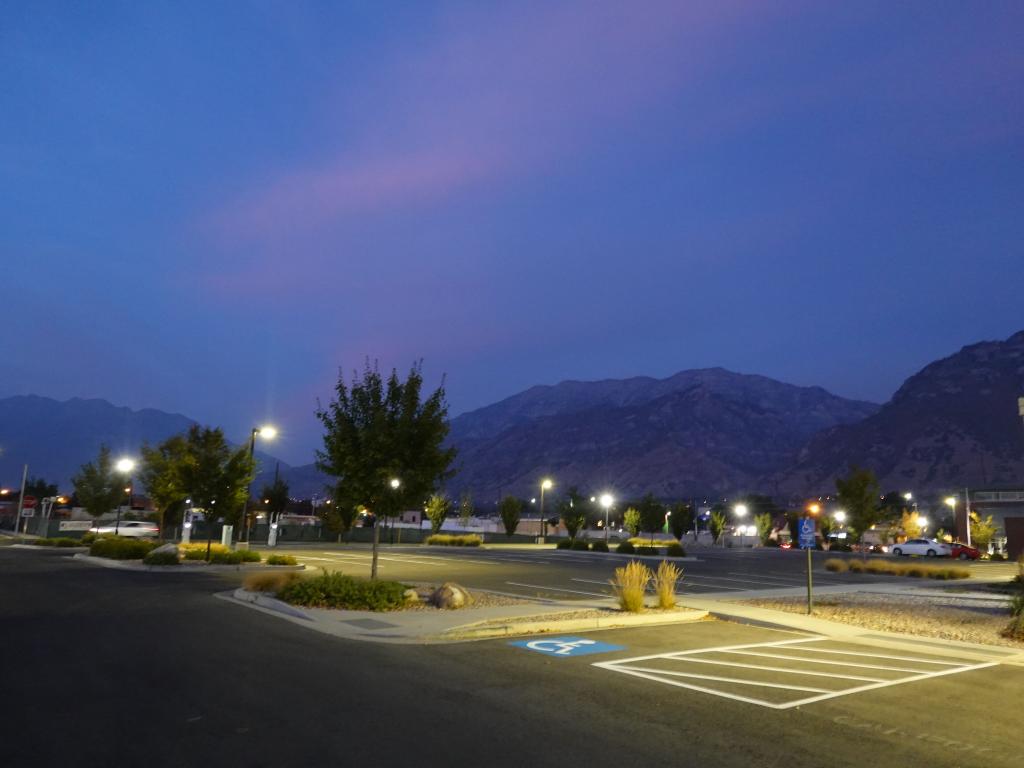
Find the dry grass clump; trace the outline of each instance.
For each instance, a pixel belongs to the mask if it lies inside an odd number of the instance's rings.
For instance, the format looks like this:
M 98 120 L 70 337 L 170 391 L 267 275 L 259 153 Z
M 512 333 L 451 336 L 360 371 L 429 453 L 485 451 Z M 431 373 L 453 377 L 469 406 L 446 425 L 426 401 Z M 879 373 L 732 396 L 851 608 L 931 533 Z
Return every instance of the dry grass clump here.
M 866 561 L 852 559 L 848 561 L 829 560 L 825 562 L 826 569 L 842 573 L 842 567 L 830 567 L 830 563 L 844 562 L 848 570 L 855 573 L 867 573 L 877 575 L 886 575 L 919 578 L 928 578 L 940 580 L 950 580 L 970 578 L 970 570 L 966 567 L 943 565 L 934 565 L 922 563 L 899 563 L 882 560 L 872 560 Z
M 449 535 L 451 534 L 434 534 L 425 539 L 425 544 L 436 546 L 448 546 L 477 547 L 482 544 L 482 538 L 475 534 Z
M 638 613 L 644 611 L 644 599 L 647 586 L 653 577 L 651 570 L 645 565 L 638 561 L 630 561 L 626 566 L 615 569 L 615 579 L 610 582 L 621 609 L 628 612 Z
M 843 573 L 850 570 L 850 565 L 845 560 L 833 558 L 825 561 L 824 566 L 829 572 Z
M 676 565 L 662 560 L 654 577 L 654 584 L 658 599 L 658 607 L 662 609 L 670 609 L 676 606 L 675 590 L 676 585 L 682 576 L 682 571 Z
M 247 591 L 276 593 L 293 582 L 301 578 L 299 573 L 294 571 L 285 572 L 276 571 L 272 572 L 255 572 L 246 576 L 243 582 L 244 587 Z

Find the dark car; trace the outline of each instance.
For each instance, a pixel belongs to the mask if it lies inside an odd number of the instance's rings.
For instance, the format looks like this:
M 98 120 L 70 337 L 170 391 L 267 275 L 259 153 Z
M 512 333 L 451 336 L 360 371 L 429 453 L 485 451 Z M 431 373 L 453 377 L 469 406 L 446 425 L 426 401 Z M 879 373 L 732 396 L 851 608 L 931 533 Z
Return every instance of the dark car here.
M 981 552 L 976 548 L 966 544 L 958 542 L 954 542 L 950 545 L 952 549 L 951 557 L 963 560 L 976 560 L 980 558 Z

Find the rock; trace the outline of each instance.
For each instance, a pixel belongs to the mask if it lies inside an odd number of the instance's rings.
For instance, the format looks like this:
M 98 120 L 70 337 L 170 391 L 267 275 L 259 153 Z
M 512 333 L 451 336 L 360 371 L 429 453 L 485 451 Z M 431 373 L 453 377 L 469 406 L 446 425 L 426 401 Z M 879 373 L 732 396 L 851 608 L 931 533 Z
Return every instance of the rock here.
M 178 544 L 171 542 L 173 543 L 167 543 L 155 548 L 156 549 L 151 550 L 151 553 L 169 553 L 177 555 L 178 553 Z
M 420 602 L 420 596 L 416 589 L 406 589 L 403 594 L 406 602 Z
M 444 584 L 435 591 L 432 596 L 431 601 L 436 607 L 446 609 L 457 609 L 465 606 L 471 603 L 472 599 L 471 594 L 467 590 L 456 584 L 448 582 Z

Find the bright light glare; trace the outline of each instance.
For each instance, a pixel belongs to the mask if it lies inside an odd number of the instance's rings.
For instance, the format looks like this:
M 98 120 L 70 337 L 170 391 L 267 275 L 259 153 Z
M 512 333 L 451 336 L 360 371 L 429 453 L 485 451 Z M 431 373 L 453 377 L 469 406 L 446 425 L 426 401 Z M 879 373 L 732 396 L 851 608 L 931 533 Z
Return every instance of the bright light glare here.
M 257 428 L 257 432 L 263 439 L 270 440 L 276 439 L 277 434 L 277 430 L 274 426 L 268 425 Z
M 907 492 L 903 494 L 904 499 L 908 501 L 909 501 L 913 498 L 913 494 L 911 492 Z
M 814 503 L 808 507 L 808 511 L 812 514 L 818 514 L 821 508 L 819 504 Z
M 841 510 L 837 510 L 834 514 L 835 520 L 840 523 L 844 523 L 847 518 L 845 511 Z
M 606 493 L 601 495 L 599 501 L 602 507 L 606 509 L 610 508 L 614 502 L 613 497 L 609 494 Z
M 952 496 L 945 498 L 945 503 L 954 509 L 958 501 L 957 497 Z
M 919 526 L 923 529 L 927 528 L 929 523 L 928 518 L 924 517 L 919 517 L 918 522 Z
M 541 484 L 541 488 L 544 490 L 548 490 L 552 488 L 553 484 L 552 479 L 544 479 Z
M 741 517 L 745 516 L 748 512 L 748 507 L 744 504 L 738 504 L 734 507 L 734 511 L 737 516 Z
M 400 486 L 400 481 L 398 478 L 394 478 L 390 480 L 390 487 L 397 490 Z
M 118 460 L 115 466 L 118 471 L 122 473 L 129 473 L 133 471 L 136 465 L 134 460 L 129 458 L 123 458 Z

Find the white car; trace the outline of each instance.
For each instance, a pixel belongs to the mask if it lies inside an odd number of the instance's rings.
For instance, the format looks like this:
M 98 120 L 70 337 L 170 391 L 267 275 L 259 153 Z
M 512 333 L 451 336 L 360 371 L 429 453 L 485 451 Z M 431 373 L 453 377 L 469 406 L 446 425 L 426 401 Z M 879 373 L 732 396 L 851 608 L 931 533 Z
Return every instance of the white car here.
M 908 555 L 924 555 L 930 557 L 948 557 L 952 555 L 952 548 L 947 544 L 931 539 L 917 538 L 893 545 L 891 549 L 891 553 L 897 556 Z
M 99 535 L 114 534 L 125 537 L 149 537 L 156 538 L 159 534 L 159 529 L 157 525 L 151 522 L 132 520 L 124 520 L 118 525 L 114 522 L 108 521 L 98 526 L 93 526 L 89 532 Z

